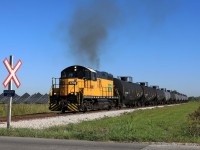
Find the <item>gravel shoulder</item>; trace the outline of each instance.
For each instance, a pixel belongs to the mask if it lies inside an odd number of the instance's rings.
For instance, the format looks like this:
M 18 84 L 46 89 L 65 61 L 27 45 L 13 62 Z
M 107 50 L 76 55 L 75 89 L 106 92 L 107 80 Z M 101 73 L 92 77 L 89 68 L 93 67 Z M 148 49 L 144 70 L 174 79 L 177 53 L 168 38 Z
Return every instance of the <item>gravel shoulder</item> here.
M 99 112 L 90 113 L 76 114 L 67 116 L 60 116 L 43 118 L 37 119 L 27 120 L 23 120 L 15 122 L 11 122 L 11 127 L 14 128 L 26 128 L 39 129 L 43 129 L 48 128 L 54 126 L 62 125 L 66 125 L 72 123 L 79 123 L 79 122 L 92 120 L 99 119 L 106 117 L 113 117 L 118 116 L 124 113 L 132 112 L 134 111 L 147 109 L 151 109 L 159 107 L 174 106 L 172 105 L 168 105 L 164 106 L 160 106 L 150 107 L 131 109 L 121 110 L 115 110 Z M 0 124 L 0 128 L 5 128 L 7 127 L 7 123 L 5 122 L 1 122 Z

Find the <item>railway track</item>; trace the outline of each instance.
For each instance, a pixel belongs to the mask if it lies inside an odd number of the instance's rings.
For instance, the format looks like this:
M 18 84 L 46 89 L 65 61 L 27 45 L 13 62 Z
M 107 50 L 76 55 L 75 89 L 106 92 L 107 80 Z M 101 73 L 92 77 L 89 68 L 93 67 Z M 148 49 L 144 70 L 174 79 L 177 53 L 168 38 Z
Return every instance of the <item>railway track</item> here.
M 47 113 L 40 113 L 34 114 L 20 115 L 14 116 L 12 117 L 12 121 L 17 122 L 17 121 L 26 120 L 38 119 L 54 117 L 61 116 L 67 116 L 77 114 L 77 115 L 81 114 L 92 113 L 97 112 L 108 111 L 106 110 L 99 110 L 95 111 L 90 111 L 85 113 L 81 112 L 77 112 L 75 113 L 71 112 L 59 113 L 60 112 L 56 113 L 55 112 Z M 5 122 L 7 121 L 6 117 L 0 117 L 0 122 Z M 114 108 L 113 110 L 115 110 Z
M 12 121 L 17 122 L 15 121 L 26 120 L 37 119 L 41 118 L 52 117 L 60 116 L 62 114 L 54 113 L 37 113 L 39 114 L 34 114 L 22 115 L 14 116 L 12 117 Z M 6 122 L 6 117 L 0 117 L 0 122 Z
M 60 116 L 68 116 L 73 115 L 88 114 L 95 113 L 104 112 L 108 112 L 110 110 L 96 110 L 94 111 L 90 111 L 83 113 L 85 112 L 74 112 L 76 113 L 71 112 L 59 113 L 61 112 L 54 113 L 56 112 L 44 113 L 32 114 L 22 115 L 14 116 L 12 117 L 12 121 L 15 122 L 25 120 L 30 120 L 37 119 L 48 118 Z M 138 109 L 152 108 L 157 107 L 172 106 L 170 105 L 158 105 L 160 106 L 156 106 L 142 107 L 127 108 L 123 108 L 119 110 L 128 110 L 140 108 Z M 0 122 L 5 122 L 7 121 L 6 117 L 0 117 Z M 111 110 L 110 111 L 118 110 L 117 109 L 113 109 Z M 171 104 L 174 105 L 178 105 L 176 104 Z

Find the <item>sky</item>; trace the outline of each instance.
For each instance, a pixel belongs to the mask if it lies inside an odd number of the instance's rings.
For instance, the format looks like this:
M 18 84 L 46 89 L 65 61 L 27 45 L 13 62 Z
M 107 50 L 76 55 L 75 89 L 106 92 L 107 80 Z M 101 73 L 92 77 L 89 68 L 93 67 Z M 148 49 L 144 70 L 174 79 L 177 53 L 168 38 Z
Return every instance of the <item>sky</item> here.
M 16 74 L 22 84 L 18 89 L 13 82 L 13 88 L 19 96 L 27 92 L 31 94 L 39 92 L 43 94 L 48 93 L 51 87 L 52 77 L 60 78 L 60 72 L 64 69 L 72 65 L 80 65 L 87 66 L 100 71 L 105 71 L 114 75 L 114 77 L 121 76 L 133 76 L 133 82 L 139 82 L 146 81 L 150 85 L 157 85 L 161 88 L 166 88 L 169 90 L 176 90 L 189 96 L 200 96 L 200 4 L 200 0 L 0 0 L 0 83 L 0 94 L 4 89 L 3 82 L 7 76 L 8 72 L 3 64 L 3 60 L 13 54 L 15 65 L 20 58 L 22 65 Z

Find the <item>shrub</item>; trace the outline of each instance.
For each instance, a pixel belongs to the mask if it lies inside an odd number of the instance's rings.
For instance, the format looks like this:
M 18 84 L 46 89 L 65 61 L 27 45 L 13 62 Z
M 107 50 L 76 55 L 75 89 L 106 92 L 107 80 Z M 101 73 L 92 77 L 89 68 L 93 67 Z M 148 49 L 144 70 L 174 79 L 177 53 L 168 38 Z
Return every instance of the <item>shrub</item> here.
M 189 133 L 194 136 L 200 136 L 200 106 L 196 111 L 190 114 L 189 114 L 188 118 L 189 122 Z

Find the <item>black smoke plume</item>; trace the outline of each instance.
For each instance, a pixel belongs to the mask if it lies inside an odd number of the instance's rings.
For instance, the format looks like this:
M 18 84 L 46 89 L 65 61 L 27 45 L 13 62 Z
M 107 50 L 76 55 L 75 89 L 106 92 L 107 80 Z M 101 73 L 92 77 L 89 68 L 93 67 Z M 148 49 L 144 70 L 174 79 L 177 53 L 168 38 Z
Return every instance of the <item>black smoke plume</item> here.
M 72 17 L 72 20 L 69 29 L 70 51 L 75 57 L 78 61 L 78 63 L 91 66 L 98 68 L 99 68 L 100 64 L 100 56 L 104 51 L 101 46 L 108 36 L 110 28 L 115 26 L 117 19 L 118 21 L 119 10 L 114 0 L 95 0 L 95 1 L 91 1 L 89 6 L 87 7 L 80 7 L 76 9 Z

